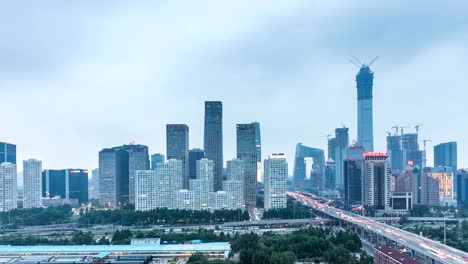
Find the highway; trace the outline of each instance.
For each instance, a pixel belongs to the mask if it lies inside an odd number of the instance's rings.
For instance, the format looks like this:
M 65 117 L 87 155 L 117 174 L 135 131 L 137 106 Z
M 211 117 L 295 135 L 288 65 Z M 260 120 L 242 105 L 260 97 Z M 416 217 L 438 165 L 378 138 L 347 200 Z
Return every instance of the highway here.
M 334 218 L 340 219 L 358 226 L 394 241 L 401 245 L 416 251 L 435 260 L 440 263 L 448 264 L 463 263 L 468 263 L 468 253 L 455 249 L 433 240 L 405 231 L 377 221 L 372 219 L 341 210 L 315 200 L 302 194 L 294 192 L 288 192 L 288 195 L 300 201 L 305 205 L 313 208 L 317 211 L 320 211 Z

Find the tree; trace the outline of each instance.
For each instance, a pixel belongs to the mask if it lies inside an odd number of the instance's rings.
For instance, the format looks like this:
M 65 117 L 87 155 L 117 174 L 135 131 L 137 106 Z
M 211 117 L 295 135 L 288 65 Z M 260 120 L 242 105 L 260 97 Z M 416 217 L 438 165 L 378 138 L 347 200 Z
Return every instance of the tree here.
M 74 233 L 72 239 L 72 243 L 76 245 L 90 245 L 94 243 L 93 236 L 94 235 L 90 232 L 85 232 L 79 231 L 81 232 Z
M 404 215 L 400 217 L 399 223 L 400 225 L 404 225 L 408 223 L 409 223 L 409 219 L 408 216 Z
M 324 259 L 327 263 L 334 264 L 344 264 L 353 263 L 354 260 L 352 256 L 349 251 L 340 246 L 334 246 L 327 250 L 324 254 Z
M 196 264 L 206 263 L 208 262 L 208 258 L 202 253 L 196 252 L 198 253 L 192 254 L 189 258 L 187 262 L 188 263 L 198 263 Z
M 430 213 L 429 207 L 426 205 L 414 205 L 412 209 L 410 211 L 411 216 L 417 217 L 421 217 L 428 216 Z

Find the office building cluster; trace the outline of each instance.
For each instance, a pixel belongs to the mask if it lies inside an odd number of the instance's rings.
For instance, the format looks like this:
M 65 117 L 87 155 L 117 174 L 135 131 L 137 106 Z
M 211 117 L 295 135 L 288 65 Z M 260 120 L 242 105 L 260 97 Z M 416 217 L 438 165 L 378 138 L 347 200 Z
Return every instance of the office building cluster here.
M 35 208 L 45 206 L 53 206 L 67 204 L 77 206 L 81 204 L 88 203 L 88 171 L 84 169 L 43 170 L 42 161 L 34 159 L 23 160 L 23 193 L 22 197 L 18 197 L 18 182 L 16 152 L 16 145 L 8 143 L 0 142 L 0 212 L 9 211 L 18 208 L 18 200 L 22 203 L 22 208 Z
M 218 101 L 206 101 L 205 106 L 204 129 L 204 140 L 203 149 L 197 148 L 189 149 L 189 127 L 185 124 L 166 124 L 166 154 L 154 153 L 149 160 L 148 146 L 132 144 L 102 149 L 99 153 L 98 181 L 94 180 L 94 171 L 91 190 L 99 189 L 98 196 L 101 206 L 113 208 L 128 204 L 135 204 L 135 210 L 144 211 L 161 208 L 188 210 L 204 210 L 243 209 L 256 206 L 257 198 L 257 180 L 261 178 L 261 151 L 260 124 L 256 122 L 236 125 L 236 139 L 237 155 L 224 166 L 223 149 L 223 110 L 222 103 Z M 285 156 L 275 154 L 265 160 L 265 167 L 270 166 L 265 170 L 264 183 L 268 188 L 265 199 L 265 205 L 267 209 L 286 208 L 287 164 Z

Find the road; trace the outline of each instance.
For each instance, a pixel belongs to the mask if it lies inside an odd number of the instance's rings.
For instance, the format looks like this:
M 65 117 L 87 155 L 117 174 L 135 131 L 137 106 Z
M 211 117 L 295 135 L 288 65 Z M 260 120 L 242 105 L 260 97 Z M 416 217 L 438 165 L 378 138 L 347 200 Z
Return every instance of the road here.
M 380 235 L 425 255 L 441 263 L 447 264 L 464 263 L 468 263 L 468 254 L 464 252 L 442 244 L 436 241 L 408 232 L 377 221 L 372 219 L 341 210 L 315 200 L 302 194 L 294 192 L 288 192 L 288 195 L 302 202 L 304 205 L 309 206 L 330 216 L 353 224 L 376 233 Z

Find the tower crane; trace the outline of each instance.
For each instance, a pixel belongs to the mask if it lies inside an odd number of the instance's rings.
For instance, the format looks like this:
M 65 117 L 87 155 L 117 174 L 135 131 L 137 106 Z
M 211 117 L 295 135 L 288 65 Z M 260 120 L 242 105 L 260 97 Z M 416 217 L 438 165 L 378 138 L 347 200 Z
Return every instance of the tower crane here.
M 423 124 L 418 124 L 415 126 L 416 132 L 416 134 L 420 135 L 419 134 L 419 128 L 423 126 Z

